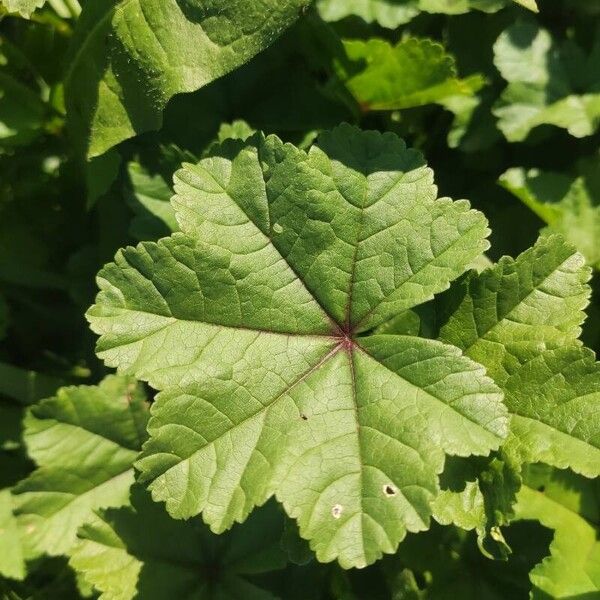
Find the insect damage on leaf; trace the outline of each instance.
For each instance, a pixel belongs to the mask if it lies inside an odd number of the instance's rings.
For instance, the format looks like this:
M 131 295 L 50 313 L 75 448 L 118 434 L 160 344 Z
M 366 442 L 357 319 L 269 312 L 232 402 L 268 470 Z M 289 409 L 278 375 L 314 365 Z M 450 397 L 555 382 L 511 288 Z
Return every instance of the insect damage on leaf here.
M 393 551 L 407 532 L 427 529 L 445 455 L 487 455 L 507 434 L 507 415 L 500 392 L 481 366 L 462 355 L 458 348 L 432 340 L 400 335 L 373 335 L 368 332 L 401 311 L 423 303 L 448 287 L 487 246 L 487 221 L 465 201 L 438 200 L 432 174 L 417 151 L 409 150 L 398 137 L 343 125 L 322 135 L 307 153 L 272 136 L 227 141 L 195 165 L 187 164 L 176 174 L 173 204 L 181 232 L 159 241 L 121 250 L 99 275 L 100 294 L 87 316 L 99 339 L 97 351 L 106 364 L 141 378 L 160 391 L 149 424 L 150 437 L 137 464 L 156 501 L 164 501 L 172 517 L 187 518 L 200 513 L 214 532 L 222 532 L 275 494 L 322 562 L 337 559 L 343 567 L 362 567 Z

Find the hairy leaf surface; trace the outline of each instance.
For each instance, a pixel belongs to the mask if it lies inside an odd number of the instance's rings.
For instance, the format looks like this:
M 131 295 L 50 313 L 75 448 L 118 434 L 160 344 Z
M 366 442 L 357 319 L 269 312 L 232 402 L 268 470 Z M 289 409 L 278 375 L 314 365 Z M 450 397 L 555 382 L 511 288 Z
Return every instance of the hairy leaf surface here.
M 87 316 L 100 337 L 97 350 L 106 363 L 145 380 L 162 392 L 153 406 L 149 440 L 138 465 L 156 500 L 164 500 L 171 515 L 185 518 L 200 513 L 215 532 L 225 530 L 275 493 L 322 561 L 339 560 L 343 566 L 363 566 L 395 548 L 406 532 L 426 529 L 445 454 L 485 454 L 499 445 L 507 425 L 500 394 L 479 365 L 463 357 L 456 348 L 435 341 L 405 336 L 359 335 L 444 289 L 487 247 L 485 218 L 462 201 L 437 199 L 431 173 L 418 153 L 407 149 L 395 135 L 360 131 L 347 125 L 323 134 L 308 153 L 268 136 L 228 142 L 213 156 L 183 168 L 176 177 L 173 203 L 182 233 L 121 251 L 99 274 L 100 294 Z

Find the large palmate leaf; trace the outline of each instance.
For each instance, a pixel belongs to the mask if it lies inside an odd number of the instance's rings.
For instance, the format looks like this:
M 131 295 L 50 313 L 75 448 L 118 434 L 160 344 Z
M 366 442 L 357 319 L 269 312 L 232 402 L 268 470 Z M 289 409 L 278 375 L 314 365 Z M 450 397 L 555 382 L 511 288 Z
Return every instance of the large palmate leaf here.
M 550 546 L 550 555 L 537 564 L 529 575 L 533 586 L 530 597 L 534 600 L 578 598 L 596 598 L 600 593 L 600 547 L 598 526 L 600 514 L 600 489 L 598 480 L 586 480 L 567 471 L 563 472 L 535 467 L 526 474 L 526 482 L 519 494 L 519 500 L 515 508 L 517 518 L 530 520 L 535 519 L 554 531 L 554 538 Z
M 517 197 L 543 220 L 548 224 L 546 232 L 559 233 L 577 247 L 590 265 L 600 269 L 600 247 L 598 243 L 600 236 L 600 204 L 586 184 L 584 178 L 574 179 L 564 174 L 540 171 L 536 169 L 511 168 L 499 178 L 499 183 Z
M 153 600 L 186 599 L 261 600 L 275 600 L 275 596 L 248 580 L 253 575 L 283 568 L 286 562 L 280 543 L 283 525 L 283 517 L 271 503 L 251 516 L 246 523 L 223 536 L 214 535 L 198 519 L 185 523 L 171 519 L 162 506 L 155 504 L 144 491 L 134 488 L 131 507 L 104 510 L 96 521 L 80 529 L 81 540 L 74 549 L 69 563 L 99 591 L 103 600 L 127 600 L 138 598 Z
M 367 41 L 355 40 L 345 41 L 344 45 L 350 64 L 347 68 L 348 72 L 339 75 L 360 106 L 362 110 L 391 110 L 418 106 L 442 101 L 447 98 L 463 95 L 470 96 L 482 86 L 483 80 L 477 76 L 462 80 L 458 78 L 453 57 L 446 53 L 441 45 L 430 40 L 411 38 L 401 41 L 393 46 L 387 41 L 374 38 Z
M 585 56 L 584 51 L 572 42 L 560 44 L 553 40 L 549 32 L 534 23 L 524 22 L 513 25 L 501 34 L 494 46 L 494 63 L 508 84 L 493 112 L 499 118 L 498 126 L 509 141 L 520 141 L 526 138 L 530 131 L 537 126 L 547 124 L 567 129 L 572 136 L 579 137 L 589 136 L 594 133 L 600 123 L 600 93 L 598 93 L 599 75 L 596 65 L 600 54 L 600 38 L 596 43 L 589 56 Z M 577 92 L 585 89 L 585 93 Z
M 133 481 L 133 463 L 146 436 L 147 408 L 142 391 L 132 379 L 109 375 L 99 386 L 62 387 L 55 397 L 44 400 L 33 407 L 26 418 L 24 435 L 29 456 L 37 463 L 38 469 L 17 485 L 14 490 L 19 525 L 25 533 L 24 540 L 31 554 L 43 552 L 52 555 L 65 553 L 74 542 L 78 527 L 92 517 L 95 509 L 108 506 L 118 506 L 127 502 L 129 488 Z
M 395 135 L 364 132 L 345 125 L 323 135 L 307 153 L 270 136 L 225 143 L 216 155 L 184 168 L 176 175 L 174 205 L 181 232 L 159 241 L 123 250 L 99 273 L 100 294 L 87 316 L 100 337 L 97 350 L 106 363 L 145 380 L 161 391 L 153 408 L 149 439 L 138 465 L 156 500 L 164 500 L 173 517 L 189 517 L 201 512 L 214 531 L 223 531 L 275 493 L 323 562 L 338 558 L 343 566 L 363 566 L 395 548 L 406 532 L 426 529 L 445 454 L 485 454 L 498 446 L 508 426 L 498 390 L 477 364 L 463 357 L 456 348 L 431 340 L 402 336 L 362 335 L 400 311 L 422 303 L 447 287 L 486 246 L 486 220 L 464 201 L 436 200 L 436 189 L 419 153 L 408 149 Z
M 75 37 L 75 47 L 66 80 L 66 100 L 69 118 L 75 135 L 86 141 L 88 157 L 99 156 L 118 143 L 139 133 L 160 128 L 162 119 L 161 112 L 170 98 L 175 94 L 194 91 L 241 65 L 272 43 L 286 27 L 292 24 L 309 2 L 305 0 L 265 0 L 259 3 L 242 0 L 211 0 L 200 2 L 189 0 L 88 0 L 81 15 Z

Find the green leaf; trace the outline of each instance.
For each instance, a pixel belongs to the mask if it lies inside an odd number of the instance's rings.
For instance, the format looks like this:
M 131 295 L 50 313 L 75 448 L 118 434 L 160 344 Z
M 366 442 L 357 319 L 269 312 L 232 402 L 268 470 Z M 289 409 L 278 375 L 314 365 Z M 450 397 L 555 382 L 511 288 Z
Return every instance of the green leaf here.
M 523 141 L 532 129 L 543 124 L 553 125 L 566 129 L 575 137 L 585 137 L 593 134 L 600 123 L 600 93 L 596 92 L 599 83 L 597 69 L 593 68 L 597 62 L 600 51 L 600 39 L 588 58 L 573 42 L 560 45 L 553 39 L 548 31 L 531 22 L 523 22 L 511 26 L 500 35 L 494 46 L 494 63 L 508 84 L 493 112 L 499 118 L 498 126 L 509 141 Z M 576 90 L 589 90 L 591 93 L 576 93 Z
M 184 523 L 171 519 L 162 507 L 152 502 L 148 495 L 134 487 L 131 507 L 101 511 L 100 518 L 79 530 L 81 540 L 73 550 L 69 564 L 102 593 L 101 600 L 128 600 L 139 597 L 150 600 L 218 598 L 224 600 L 276 600 L 274 596 L 247 579 L 256 574 L 282 568 L 285 564 L 285 557 L 279 545 L 283 522 L 282 516 L 272 504 L 255 512 L 245 524 L 222 536 L 213 535 L 198 519 Z
M 13 499 L 9 489 L 2 489 L 0 492 L 0 575 L 4 577 L 20 580 L 24 578 L 26 573 L 20 534 L 18 528 L 16 519 L 13 514 Z
M 161 392 L 152 410 L 149 441 L 138 465 L 156 500 L 166 501 L 170 514 L 182 519 L 200 513 L 215 532 L 223 531 L 275 494 L 323 562 L 338 559 L 344 567 L 363 566 L 394 550 L 407 531 L 426 530 L 445 454 L 486 454 L 503 440 L 507 424 L 500 393 L 479 367 L 453 347 L 430 340 L 404 336 L 358 335 L 425 301 L 448 286 L 487 247 L 485 218 L 464 201 L 441 200 L 420 155 L 391 133 L 364 132 L 345 124 L 321 136 L 308 153 L 272 137 L 226 142 L 219 154 L 183 168 L 176 176 L 173 204 L 182 233 L 121 251 L 98 275 L 101 291 L 87 315 L 94 331 L 101 335 L 97 349 L 104 362 L 145 380 Z
M 600 269 L 600 248 L 598 244 L 600 237 L 600 207 L 582 177 L 575 179 L 559 173 L 545 172 L 535 169 L 511 168 L 499 178 L 499 183 L 518 198 L 549 225 L 543 233 L 560 233 L 582 253 L 590 265 Z
M 376 22 L 383 27 L 393 29 L 412 20 L 420 11 L 418 0 L 320 0 L 317 4 L 320 16 L 327 21 L 337 21 L 352 15 L 358 16 L 368 23 Z
M 566 346 L 545 351 L 526 362 L 512 374 L 503 387 L 506 403 L 512 416 L 510 429 L 511 433 L 504 446 L 506 452 L 513 455 L 522 463 L 542 462 L 560 468 L 569 468 L 588 477 L 600 476 L 600 363 L 596 362 L 594 352 L 580 346 Z
M 513 366 L 519 367 L 521 363 L 522 342 L 534 348 L 534 355 L 545 344 L 560 345 L 575 342 L 579 336 L 590 294 L 588 283 L 591 274 L 582 257 L 560 236 L 541 237 L 535 245 L 515 259 L 504 257 L 493 267 L 468 279 L 447 301 L 453 312 L 440 332 L 440 339 L 460 347 L 466 355 L 482 364 L 501 387 L 512 371 Z
M 0 393 L 13 399 L 22 404 L 31 404 L 54 393 L 63 383 L 60 379 L 45 374 L 23 369 L 6 363 L 0 362 Z
M 75 48 L 65 80 L 66 103 L 72 130 L 81 142 L 86 143 L 88 157 L 99 156 L 120 142 L 145 131 L 159 129 L 162 121 L 162 110 L 173 95 L 197 90 L 243 64 L 272 43 L 298 16 L 308 4 L 308 0 L 267 0 L 258 4 L 241 0 L 211 0 L 198 4 L 173 0 L 87 0 L 79 20 L 74 40 Z
M 596 598 L 600 592 L 600 548 L 598 524 L 600 506 L 598 502 L 600 489 L 597 480 L 589 481 L 568 472 L 551 471 L 540 474 L 529 474 L 527 484 L 519 492 L 519 501 L 515 507 L 517 518 L 538 520 L 545 526 L 555 531 L 553 540 L 550 546 L 550 556 L 546 558 L 531 571 L 530 579 L 534 587 L 531 593 L 532 600 L 542 600 L 548 598 Z
M 398 42 L 395 46 L 384 40 L 374 38 L 367 41 L 355 40 L 344 41 L 344 45 L 350 64 L 346 73 L 340 72 L 340 76 L 360 106 L 362 110 L 392 110 L 420 106 L 441 101 L 450 96 L 463 95 L 470 96 L 484 84 L 481 77 L 476 75 L 464 80 L 458 79 L 454 59 L 446 53 L 441 45 L 430 40 L 411 38 Z
M 31 553 L 63 554 L 72 546 L 79 526 L 91 518 L 95 509 L 108 506 L 118 506 L 127 502 L 129 488 L 133 480 L 133 465 L 146 435 L 147 408 L 142 391 L 131 379 L 109 375 L 99 386 L 62 387 L 54 397 L 40 402 L 32 408 L 25 421 L 25 440 L 30 457 L 36 462 L 39 468 L 14 488 L 19 525 L 24 532 L 24 540 Z

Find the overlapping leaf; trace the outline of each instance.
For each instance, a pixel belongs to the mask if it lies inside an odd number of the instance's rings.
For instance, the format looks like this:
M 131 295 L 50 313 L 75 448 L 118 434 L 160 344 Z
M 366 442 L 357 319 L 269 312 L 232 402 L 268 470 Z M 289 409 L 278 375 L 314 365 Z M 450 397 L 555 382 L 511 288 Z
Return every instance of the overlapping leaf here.
M 286 560 L 279 543 L 283 526 L 283 517 L 272 504 L 254 513 L 245 524 L 222 536 L 213 535 L 198 519 L 185 523 L 171 519 L 162 506 L 154 503 L 144 491 L 134 488 L 131 507 L 103 510 L 98 519 L 80 530 L 80 541 L 74 549 L 70 562 L 100 593 L 103 600 L 130 600 L 134 598 L 146 598 L 150 600 L 217 598 L 227 600 L 246 598 L 257 600 L 275 600 L 275 596 L 247 579 L 251 576 L 285 567 Z
M 358 16 L 368 23 L 375 22 L 384 27 L 392 29 L 408 22 L 420 12 L 419 0 L 320 0 L 317 4 L 321 17 L 327 21 L 337 21 L 352 15 Z
M 214 156 L 184 167 L 177 175 L 173 202 L 182 233 L 121 251 L 99 274 L 100 294 L 87 316 L 99 335 L 98 352 L 106 363 L 145 380 L 160 391 L 149 426 L 151 437 L 138 464 L 156 500 L 164 500 L 171 515 L 182 518 L 201 513 L 214 531 L 223 531 L 275 493 L 323 562 L 338 558 L 343 566 L 363 566 L 395 548 L 406 532 L 426 528 L 445 454 L 487 454 L 506 434 L 506 419 L 499 392 L 477 364 L 463 357 L 457 349 L 434 341 L 404 336 L 359 335 L 446 288 L 486 246 L 486 220 L 464 202 L 437 199 L 431 173 L 418 153 L 408 150 L 396 136 L 342 126 L 322 136 L 307 153 L 270 137 L 228 142 Z
M 43 553 L 54 555 L 65 553 L 74 542 L 78 527 L 92 517 L 95 509 L 108 506 L 119 506 L 127 502 L 129 488 L 133 481 L 133 463 L 146 436 L 147 409 L 141 389 L 129 378 L 109 376 L 98 386 L 62 387 L 54 397 L 40 402 L 32 408 L 25 421 L 25 439 L 29 456 L 37 463 L 38 468 L 15 487 L 15 505 L 25 544 L 32 555 Z
M 73 132 L 88 144 L 87 151 L 89 157 L 99 156 L 120 142 L 142 132 L 159 128 L 162 120 L 162 110 L 173 95 L 196 90 L 241 65 L 272 43 L 286 27 L 290 26 L 308 4 L 308 0 L 267 0 L 258 4 L 241 0 L 212 0 L 200 3 L 171 0 L 89 0 L 85 5 L 77 27 L 73 55 L 65 82 L 67 108 Z
M 592 354 L 577 342 L 590 292 L 587 283 L 590 273 L 581 256 L 559 236 L 541 237 L 534 247 L 520 255 L 516 260 L 505 257 L 495 266 L 468 280 L 454 298 L 448 296 L 446 306 L 451 315 L 441 330 L 440 338 L 460 346 L 467 355 L 480 362 L 503 390 L 511 417 L 510 434 L 503 446 L 505 455 L 501 462 L 508 471 L 519 470 L 521 464 L 542 461 L 561 468 L 569 467 L 588 476 L 600 474 L 600 420 L 597 415 L 600 404 L 600 367 Z M 502 493 L 502 482 L 483 490 L 487 469 L 471 464 L 471 471 L 479 472 L 475 477 L 467 470 L 462 474 L 467 486 L 460 492 L 446 491 L 438 498 L 435 512 L 440 521 L 491 533 L 495 527 L 505 524 L 512 515 L 511 505 L 518 485 L 505 488 L 507 493 L 496 514 L 486 514 L 482 508 L 495 505 L 494 494 Z
M 598 38 L 588 57 L 574 42 L 557 43 L 547 31 L 534 23 L 524 22 L 513 25 L 500 35 L 494 47 L 494 63 L 508 84 L 493 112 L 499 118 L 498 126 L 509 141 L 521 141 L 537 126 L 547 124 L 567 129 L 572 136 L 579 137 L 589 136 L 594 133 L 600 123 L 600 95 L 597 91 L 600 82 L 598 70 L 595 66 L 600 55 L 600 42 Z

